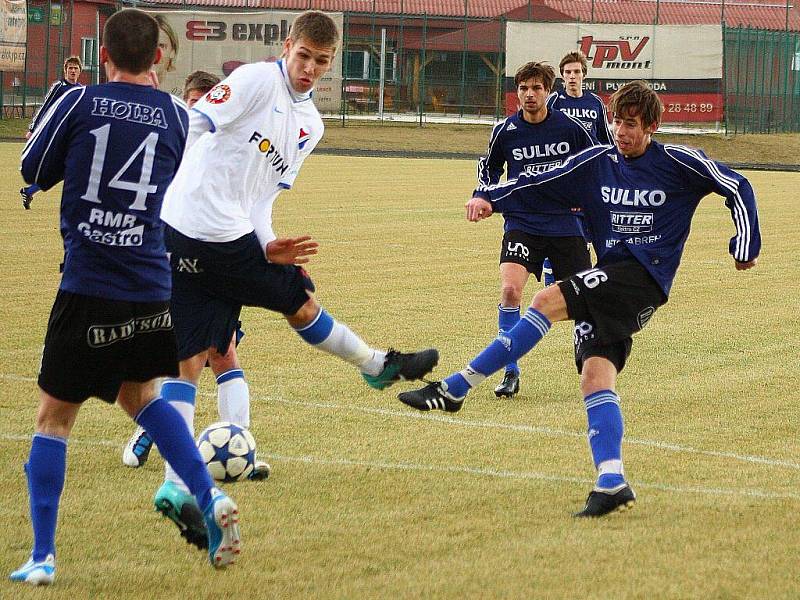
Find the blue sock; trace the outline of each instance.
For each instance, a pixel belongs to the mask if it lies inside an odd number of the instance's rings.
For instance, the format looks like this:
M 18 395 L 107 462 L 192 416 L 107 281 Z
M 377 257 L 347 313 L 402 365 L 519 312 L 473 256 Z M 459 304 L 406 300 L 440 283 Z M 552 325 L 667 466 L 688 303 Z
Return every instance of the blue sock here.
M 198 501 L 198 505 L 203 509 L 210 503 L 213 484 L 205 464 L 198 451 L 193 438 L 180 414 L 167 401 L 156 397 L 137 414 L 135 421 L 145 429 L 154 441 L 162 455 L 172 467 Z
M 624 429 L 622 415 L 619 404 L 619 396 L 611 390 L 602 390 L 586 396 L 584 400 L 587 411 L 588 421 L 588 436 L 595 466 L 598 470 L 597 488 L 612 488 L 625 482 L 622 472 L 621 445 Z
M 217 386 L 221 384 L 236 378 L 245 378 L 243 369 L 232 369 L 219 375 L 216 379 Z
M 502 305 L 498 305 L 498 323 L 499 335 L 505 335 L 520 321 L 520 307 L 503 307 Z M 512 362 L 506 365 L 506 370 L 519 373 L 519 369 L 516 362 Z
M 28 482 L 32 528 L 34 533 L 34 541 L 32 555 L 33 561 L 42 561 L 50 554 L 55 554 L 55 535 L 60 497 L 63 490 L 65 477 L 67 440 L 60 437 L 36 433 L 33 437 L 28 461 L 25 466 Z
M 320 311 L 314 320 L 308 325 L 300 329 L 295 329 L 304 341 L 312 345 L 317 345 L 321 343 L 329 337 L 334 326 L 334 318 L 326 311 L 320 308 Z
M 32 184 L 24 188 L 26 194 L 32 195 L 41 190 L 40 186 L 36 184 Z
M 555 279 L 551 262 L 549 258 L 545 258 L 543 264 L 542 273 L 544 286 L 547 287 L 555 283 Z
M 444 380 L 448 392 L 456 398 L 464 397 L 470 389 L 492 374 L 511 362 L 515 362 L 534 347 L 550 329 L 551 323 L 544 315 L 533 308 L 529 308 L 517 324 L 505 335 L 501 335 L 490 344 L 469 364 L 468 368 L 458 373 L 453 374 Z

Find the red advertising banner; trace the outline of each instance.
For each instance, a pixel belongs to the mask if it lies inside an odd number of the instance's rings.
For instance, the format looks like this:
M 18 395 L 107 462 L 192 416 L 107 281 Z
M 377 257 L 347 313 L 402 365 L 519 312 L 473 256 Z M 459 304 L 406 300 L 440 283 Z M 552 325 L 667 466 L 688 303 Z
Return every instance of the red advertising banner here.
M 712 122 L 717 122 L 723 120 L 724 108 L 724 102 L 723 95 L 718 93 L 663 93 L 659 94 L 664 106 L 663 123 Z M 505 94 L 506 115 L 511 115 L 519 109 L 516 93 L 512 91 Z M 599 94 L 607 105 L 610 95 L 609 94 Z

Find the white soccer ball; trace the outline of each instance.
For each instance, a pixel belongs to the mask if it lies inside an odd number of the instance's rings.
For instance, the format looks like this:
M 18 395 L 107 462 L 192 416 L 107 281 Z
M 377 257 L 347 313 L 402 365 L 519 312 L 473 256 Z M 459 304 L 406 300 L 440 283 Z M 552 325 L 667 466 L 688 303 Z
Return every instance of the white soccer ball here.
M 254 438 L 248 429 L 232 423 L 223 421 L 214 423 L 205 429 L 199 436 L 197 442 L 198 449 L 213 479 L 225 482 L 232 482 L 246 479 L 254 467 L 256 447 Z

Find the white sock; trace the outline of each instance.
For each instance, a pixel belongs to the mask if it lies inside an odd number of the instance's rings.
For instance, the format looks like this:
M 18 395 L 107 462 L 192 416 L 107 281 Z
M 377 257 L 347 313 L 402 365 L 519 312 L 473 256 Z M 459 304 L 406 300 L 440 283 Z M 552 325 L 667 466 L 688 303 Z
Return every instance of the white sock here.
M 218 385 L 218 412 L 221 420 L 230 422 L 246 428 L 250 426 L 250 400 L 249 387 L 240 369 L 236 369 L 222 374 L 217 378 L 218 382 L 223 379 Z M 235 375 L 230 377 L 231 372 Z
M 190 432 L 194 439 L 194 430 L 193 421 L 195 409 L 194 405 L 186 402 L 176 401 L 169 404 L 178 411 L 185 421 Z M 173 482 L 183 490 L 190 494 L 188 487 L 172 468 L 169 463 L 165 461 L 165 480 Z
M 377 375 L 383 368 L 384 356 L 378 360 L 375 356 L 382 353 L 371 348 L 357 335 L 345 325 L 335 320 L 328 338 L 316 345 L 317 348 L 334 355 L 358 367 L 364 372 L 371 375 Z M 379 361 L 381 367 L 375 370 L 375 364 Z

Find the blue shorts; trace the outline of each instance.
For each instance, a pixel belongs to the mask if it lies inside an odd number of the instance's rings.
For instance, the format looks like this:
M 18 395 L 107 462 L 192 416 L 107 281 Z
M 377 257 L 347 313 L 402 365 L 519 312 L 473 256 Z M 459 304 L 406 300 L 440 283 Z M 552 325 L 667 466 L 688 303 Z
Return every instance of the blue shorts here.
M 171 310 L 177 339 L 179 360 L 183 360 L 213 347 L 222 353 L 227 351 L 232 335 L 236 331 L 242 306 L 260 307 L 287 315 L 295 314 L 309 299 L 309 293 L 314 291 L 313 283 L 305 271 L 297 266 L 268 263 L 255 233 L 251 233 L 230 242 L 203 242 L 188 237 L 166 225 L 165 239 L 170 258 L 173 285 Z

